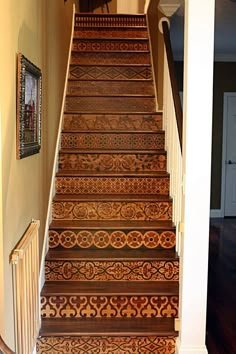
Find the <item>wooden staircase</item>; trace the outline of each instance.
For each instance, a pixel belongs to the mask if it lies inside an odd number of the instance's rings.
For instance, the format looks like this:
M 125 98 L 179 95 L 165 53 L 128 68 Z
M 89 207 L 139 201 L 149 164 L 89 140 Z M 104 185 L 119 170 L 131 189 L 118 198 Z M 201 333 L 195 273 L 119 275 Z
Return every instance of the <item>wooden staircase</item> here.
M 174 328 L 174 318 L 178 316 L 178 259 L 175 253 L 175 229 L 172 223 L 172 201 L 169 195 L 169 176 L 166 170 L 166 153 L 164 149 L 165 136 L 162 127 L 162 114 L 156 110 L 148 34 L 145 15 L 88 15 L 76 14 L 74 36 L 66 98 L 63 130 L 61 134 L 61 147 L 55 184 L 56 190 L 52 208 L 52 221 L 49 232 L 49 250 L 45 261 L 46 279 L 41 296 L 42 325 L 37 344 L 37 353 L 142 353 L 171 354 L 175 352 L 175 339 L 177 334 Z

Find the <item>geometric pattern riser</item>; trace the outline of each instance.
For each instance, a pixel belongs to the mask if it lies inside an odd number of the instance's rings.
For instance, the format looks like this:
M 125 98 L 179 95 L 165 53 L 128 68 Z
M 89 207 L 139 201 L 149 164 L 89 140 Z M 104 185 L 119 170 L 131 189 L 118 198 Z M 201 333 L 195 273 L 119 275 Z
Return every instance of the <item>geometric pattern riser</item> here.
M 134 52 L 141 51 L 148 51 L 149 49 L 149 44 L 147 40 L 143 40 L 143 42 L 142 42 L 135 40 L 127 40 L 123 39 L 119 40 L 112 40 L 106 41 L 99 39 L 92 40 L 82 39 L 78 40 L 78 39 L 73 41 L 72 50 L 76 51 L 80 51 L 84 52 L 88 51 L 97 52 L 109 51 L 113 52 L 120 51 L 129 51 L 127 52 L 134 51 Z
M 112 337 L 108 336 L 104 337 L 98 336 L 95 337 L 91 336 L 88 337 L 83 336 L 79 337 L 72 337 L 68 338 L 56 337 L 42 337 L 37 339 L 37 354 L 77 354 L 175 354 L 175 337 L 165 337 L 149 336 L 141 337 L 136 336 L 126 337 Z
M 98 30 L 94 29 L 88 29 L 84 28 L 84 29 L 81 28 L 78 30 L 75 29 L 74 34 L 74 38 L 78 39 L 81 38 L 95 38 L 99 37 L 110 38 L 146 38 L 148 37 L 147 30 L 148 29 L 137 29 L 139 30 L 131 29 L 123 29 L 115 28 L 103 30 L 99 29 Z
M 127 171 L 133 172 L 142 171 L 162 172 L 166 171 L 166 156 L 162 154 L 135 154 L 131 153 L 127 154 L 116 154 L 112 153 L 108 154 L 100 153 L 101 154 L 91 153 L 84 154 L 80 153 L 61 153 L 59 157 L 59 168 L 65 170 L 92 171 L 103 171 L 101 172 L 110 171 L 116 172 Z
M 65 112 L 70 113 L 78 112 L 91 113 L 96 112 L 105 114 L 108 111 L 113 112 L 117 112 L 121 113 L 126 112 L 130 113 L 137 112 L 152 112 L 156 110 L 156 105 L 154 97 L 144 97 L 146 96 L 139 97 L 125 96 L 126 97 L 116 96 L 112 97 L 106 96 L 76 96 L 78 97 L 71 96 L 67 96 L 65 102 Z
M 146 150 L 155 149 L 164 149 L 164 134 L 134 134 L 136 133 L 128 134 L 121 133 L 112 134 L 96 133 L 90 134 L 86 133 L 62 133 L 61 138 L 61 148 L 68 148 L 101 149 L 142 149 Z
M 136 80 L 150 80 L 152 77 L 151 67 L 137 67 L 133 66 L 125 67 L 113 66 L 109 67 L 97 66 L 71 66 L 69 76 L 70 79 L 78 79 L 89 80 L 93 79 L 106 80 L 131 80 L 129 79 Z
M 172 220 L 172 202 L 53 202 L 52 215 L 53 219 L 58 220 L 131 220 L 147 220 L 151 221 L 160 220 Z
M 121 295 L 109 296 L 105 294 L 101 296 L 93 295 L 84 295 L 56 296 L 57 295 L 50 296 L 41 296 L 41 316 L 44 318 L 96 318 L 144 318 L 177 317 L 178 315 L 178 296 L 162 296 L 156 295 L 152 296 L 140 295 L 131 296 Z
M 110 28 L 115 27 L 116 29 L 120 28 L 121 29 L 126 29 L 130 27 L 132 28 L 135 27 L 144 27 L 147 25 L 146 21 L 146 17 L 145 15 L 141 16 L 135 16 L 111 15 L 113 16 L 99 15 L 94 16 L 86 15 L 76 15 L 75 20 L 75 27 L 83 28 L 84 27 L 100 27 L 98 28 L 106 27 Z
M 121 56 L 118 52 L 116 56 L 111 52 L 93 52 L 93 53 L 92 57 L 90 52 L 81 52 L 77 51 L 79 52 L 73 52 L 71 58 L 71 64 L 75 64 L 76 65 L 80 64 L 101 65 L 109 65 L 112 63 L 111 62 L 115 65 L 129 64 L 133 65 L 138 64 L 146 64 L 150 65 L 150 56 L 149 54 L 144 52 L 144 53 L 129 52 L 125 53 L 124 51 Z
M 75 247 L 85 248 L 94 247 L 101 249 L 108 247 L 112 247 L 116 249 L 127 247 L 133 249 L 137 249 L 141 247 L 145 247 L 148 249 L 153 249 L 159 247 L 166 249 L 174 248 L 175 244 L 175 232 L 171 231 L 160 231 L 158 232 L 154 230 L 143 231 L 137 230 L 125 231 L 117 229 L 118 230 L 98 230 L 94 231 L 88 230 L 80 230 L 74 231 L 68 230 L 64 230 L 60 232 L 53 230 L 49 230 L 49 247 L 54 248 L 61 246 L 69 249 Z
M 99 261 L 57 261 L 46 261 L 45 266 L 45 279 L 48 281 L 120 281 L 179 281 L 179 265 L 178 261 L 171 260 L 167 261 L 166 260 L 158 261 L 153 260 L 147 261 L 127 261 L 111 261 L 106 259 Z
M 143 178 L 127 177 L 60 177 L 56 177 L 56 193 L 59 194 L 154 194 L 169 195 L 169 177 L 152 178 L 142 177 Z
M 97 80 L 91 81 L 92 80 L 86 81 L 72 81 L 68 84 L 67 91 L 67 95 L 78 96 L 89 96 L 92 92 L 94 96 L 101 96 L 120 95 L 121 93 L 120 85 L 122 85 L 122 95 L 154 95 L 154 90 L 152 82 L 143 80 L 141 81 L 130 82 L 126 80 L 121 82 L 119 81 L 103 81 L 102 85 Z
M 161 114 L 157 115 L 147 114 L 143 115 L 131 114 L 133 115 L 125 114 L 78 114 L 74 115 L 72 114 L 68 114 L 64 116 L 64 130 L 71 130 L 75 129 L 82 130 L 117 130 L 124 131 L 131 130 L 134 132 L 138 130 L 144 130 L 155 131 L 162 130 L 162 118 Z

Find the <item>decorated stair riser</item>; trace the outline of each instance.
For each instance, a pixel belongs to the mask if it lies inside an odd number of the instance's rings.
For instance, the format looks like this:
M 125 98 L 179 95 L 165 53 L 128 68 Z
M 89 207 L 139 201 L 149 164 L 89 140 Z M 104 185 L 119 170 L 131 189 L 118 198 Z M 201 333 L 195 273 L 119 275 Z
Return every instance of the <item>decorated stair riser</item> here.
M 100 177 L 57 177 L 55 186 L 57 194 L 122 194 L 153 194 L 168 195 L 169 191 L 169 177 L 110 177 L 102 176 Z
M 175 247 L 175 241 L 176 239 L 174 231 L 156 230 L 118 230 L 120 229 L 112 230 L 91 230 L 87 229 L 81 230 L 57 230 L 49 230 L 49 247 L 52 248 L 61 247 L 69 249 L 76 248 L 89 249 L 87 248 L 94 247 L 100 249 L 109 248 L 120 249 L 127 247 L 131 249 L 137 249 L 141 248 L 154 249 L 160 248 L 167 249 L 171 249 Z
M 150 131 L 157 132 L 162 130 L 162 114 L 105 114 L 96 114 L 92 113 L 90 114 L 68 114 L 64 115 L 64 130 L 75 130 L 96 131 L 104 131 L 104 130 L 117 132 L 118 131 L 125 132 L 130 131 L 134 133 L 138 131 Z
M 76 148 L 83 149 L 109 149 L 107 150 L 121 149 L 125 150 L 126 149 L 137 149 L 152 150 L 159 149 L 163 150 L 165 137 L 163 133 L 131 133 L 127 134 L 123 133 L 88 133 L 84 132 L 80 133 L 64 132 L 61 136 L 61 149 L 72 149 Z
M 120 154 L 118 153 L 77 153 L 73 152 L 67 153 L 62 151 L 59 156 L 59 171 L 65 170 L 74 171 L 100 172 L 166 172 L 166 155 L 162 153 L 157 154 L 149 153 L 135 153 L 129 152 Z
M 74 201 L 56 202 L 53 203 L 52 214 L 53 219 L 58 220 L 132 220 L 142 221 L 145 220 L 153 221 L 162 220 L 172 220 L 172 203 L 168 201 L 160 202 L 104 202 L 82 202 Z
M 41 296 L 41 314 L 43 318 L 103 318 L 131 318 L 174 317 L 178 317 L 178 296 L 148 295 L 137 295 L 133 296 L 123 295 L 77 295 L 76 294 L 67 296 L 58 295 Z
M 75 353 L 82 354 L 112 354 L 110 353 L 119 354 L 175 354 L 175 337 L 171 336 L 167 337 L 168 336 L 132 336 L 128 337 L 120 336 L 115 337 L 108 336 L 104 337 L 98 336 L 81 336 L 79 337 L 43 337 L 38 339 L 37 344 L 37 354 L 56 354 L 60 353 L 67 354 Z
M 89 96 L 85 97 L 77 96 L 66 96 L 65 109 L 66 113 L 79 112 L 92 113 L 95 111 L 99 113 L 114 112 L 151 112 L 156 110 L 156 104 L 154 98 L 142 97 L 128 97 L 130 96 L 122 97 L 117 96 L 105 97 L 99 97 Z
M 67 94 L 73 96 L 89 96 L 92 92 L 94 96 L 109 96 L 111 95 L 126 96 L 130 95 L 131 96 L 139 95 L 144 96 L 149 96 L 154 94 L 154 88 L 152 82 L 136 81 L 102 81 L 98 80 L 82 81 L 77 81 L 73 80 L 68 83 L 67 90 Z M 122 90 L 120 89 L 122 84 Z
M 124 28 L 126 29 L 130 27 L 133 28 L 146 27 L 147 23 L 146 22 L 146 16 L 113 15 L 111 16 L 97 15 L 93 16 L 89 15 L 86 16 L 82 15 L 81 16 L 77 14 L 75 18 L 75 27 L 83 28 L 84 27 L 98 27 L 103 28 L 101 27 L 116 28 Z
M 93 52 L 92 56 L 90 52 L 79 52 L 73 51 L 71 58 L 71 64 L 78 64 L 82 65 L 86 64 L 95 65 L 151 65 L 150 54 L 147 52 L 123 52 L 122 55 L 118 52 L 117 53 L 107 52 Z
M 99 261 L 87 260 L 73 260 L 69 261 L 63 260 L 47 260 L 45 263 L 45 277 L 46 281 L 119 281 L 157 281 L 166 282 L 179 280 L 179 262 L 176 260 L 158 260 L 160 261 L 152 260 L 141 261 L 133 260 L 126 260 L 122 261 L 118 260 L 108 260 L 104 259 Z M 148 288 L 148 282 L 147 284 L 147 290 Z
M 152 79 L 152 72 L 150 66 L 111 66 L 77 65 L 70 65 L 69 78 L 71 80 L 126 80 L 128 83 L 128 80 L 141 80 L 146 81 Z
M 120 52 L 118 53 L 127 52 L 149 52 L 149 44 L 148 40 L 144 39 L 135 40 L 133 39 L 107 39 L 109 40 L 103 39 L 73 39 L 72 51 L 95 52 Z
M 125 28 L 108 28 L 104 29 L 103 27 L 93 28 L 87 28 L 83 27 L 81 28 L 76 28 L 74 32 L 74 38 L 78 39 L 83 38 L 118 38 L 122 39 L 127 38 L 131 39 L 144 38 L 148 38 L 147 28 L 132 28 L 129 29 Z

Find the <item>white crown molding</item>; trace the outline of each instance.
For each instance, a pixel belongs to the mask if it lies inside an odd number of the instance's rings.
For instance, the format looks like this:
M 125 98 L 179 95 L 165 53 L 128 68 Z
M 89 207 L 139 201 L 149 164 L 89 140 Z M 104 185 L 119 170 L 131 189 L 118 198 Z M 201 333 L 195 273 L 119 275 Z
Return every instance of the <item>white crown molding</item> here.
M 158 8 L 165 16 L 170 17 L 177 11 L 181 4 L 179 0 L 160 0 L 158 7 Z

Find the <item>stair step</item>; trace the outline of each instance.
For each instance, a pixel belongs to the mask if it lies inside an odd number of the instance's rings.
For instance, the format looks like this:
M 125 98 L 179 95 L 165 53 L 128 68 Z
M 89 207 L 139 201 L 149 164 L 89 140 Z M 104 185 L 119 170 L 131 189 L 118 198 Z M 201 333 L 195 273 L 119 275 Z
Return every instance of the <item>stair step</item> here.
M 107 80 L 101 80 L 72 80 L 68 81 L 67 90 L 67 95 L 74 96 L 90 96 L 92 92 L 93 96 L 110 96 L 114 95 L 123 96 L 135 96 L 139 95 L 143 96 L 147 96 L 149 95 L 154 96 L 154 86 L 152 81 L 147 81 L 141 80 L 139 81 L 135 80 L 133 81 L 129 80 L 123 81 L 113 80 L 115 79 Z
M 81 221 L 73 220 L 75 221 L 57 220 L 53 220 L 50 225 L 50 229 L 57 229 L 61 230 L 69 228 L 73 230 L 82 229 L 88 230 L 87 229 L 95 230 L 99 229 L 110 230 L 115 230 L 119 228 L 121 230 L 131 230 L 135 229 L 144 230 L 153 230 L 153 229 L 161 231 L 166 230 L 171 231 L 176 229 L 171 221 L 158 221 L 151 223 L 147 221 L 141 221 L 138 223 L 135 221 L 130 220 L 120 221 L 106 221 L 102 220 L 96 221 L 87 221 L 79 220 Z
M 59 282 L 53 281 L 47 281 L 44 286 L 41 293 L 41 296 L 50 296 L 54 295 L 58 296 L 81 295 L 96 295 L 100 296 L 105 294 L 106 295 L 135 295 L 139 294 L 148 295 L 156 295 L 177 296 L 179 291 L 179 284 L 177 281 L 169 282 L 149 282 L 147 287 L 146 281 L 140 282 L 134 282 L 130 281 L 128 285 L 124 282 L 89 282 L 85 281 L 77 282 L 63 281 Z
M 173 324 L 173 319 L 169 318 L 153 318 L 142 320 L 144 319 L 129 318 L 131 319 L 42 319 L 42 326 L 40 332 L 40 336 L 90 336 L 114 336 L 118 337 L 123 336 L 136 336 L 177 336 L 177 332 L 175 332 Z
M 146 177 L 152 177 L 156 178 L 169 177 L 168 173 L 164 171 L 158 172 L 150 171 L 146 172 L 140 171 L 114 171 L 116 172 L 110 171 L 83 171 L 77 170 L 73 171 L 69 170 L 59 170 L 56 174 L 57 177 L 96 177 L 115 177 L 113 178 L 122 177 L 135 177 L 141 179 L 139 178 Z
M 87 27 L 98 27 L 102 28 L 106 27 L 114 29 L 115 28 L 130 28 L 128 27 L 135 28 L 146 27 L 146 16 L 144 15 L 131 15 L 121 14 L 123 15 L 113 14 L 106 15 L 102 14 L 88 14 L 84 15 L 84 14 L 77 13 L 76 15 L 75 13 L 75 27 L 82 27 L 80 28 Z
M 92 152 L 91 150 L 87 151 L 74 150 L 70 149 L 61 149 L 59 156 L 59 169 L 70 173 L 73 171 L 92 173 L 104 172 L 109 173 L 135 173 L 139 174 L 146 173 L 166 173 L 166 153 L 163 151 L 136 152 L 132 151 L 119 151 L 119 153 L 115 153 L 112 151 L 98 151 Z
M 41 314 L 43 318 L 129 318 L 133 318 L 174 317 L 178 317 L 178 282 L 165 282 L 164 285 L 157 282 L 149 282 L 148 291 L 146 282 L 129 282 L 129 286 L 124 282 L 69 282 L 64 281 L 60 282 L 46 282 L 41 295 Z
M 103 176 L 99 177 L 89 176 L 90 177 L 84 176 L 66 176 L 62 177 L 56 177 L 56 181 L 55 186 L 57 194 L 122 194 L 154 194 L 169 195 L 169 177 L 160 176 L 152 177 L 145 177 L 141 176 L 137 177 L 130 177 L 124 176 L 120 177 L 114 176 Z
M 143 38 L 137 39 L 132 39 L 104 38 L 100 39 L 92 38 L 87 39 L 80 38 L 82 39 L 73 39 L 72 49 L 73 51 L 90 52 L 94 53 L 95 52 L 110 52 L 114 53 L 119 52 L 117 53 L 128 52 L 144 52 L 149 53 L 149 43 L 148 39 Z
M 79 250 L 76 255 L 70 250 L 53 250 L 49 249 L 45 263 L 45 281 L 74 281 L 78 282 L 85 281 L 101 281 L 105 282 L 116 281 L 122 281 L 126 282 L 135 281 L 135 282 L 146 281 L 171 282 L 179 280 L 179 260 L 170 255 L 170 257 L 161 257 L 154 259 L 154 256 L 148 258 L 143 255 L 139 260 L 137 254 L 145 252 L 138 251 L 129 257 L 126 258 L 124 254 L 132 250 L 124 250 L 122 254 L 120 250 L 107 249 L 105 253 L 104 250 Z M 150 253 L 150 249 L 144 253 Z M 112 253 L 116 250 L 116 254 Z M 99 252 L 99 256 L 95 253 Z
M 123 220 L 133 220 L 142 221 L 147 220 L 151 221 L 162 220 L 171 220 L 172 216 L 172 201 L 168 196 L 158 195 L 106 195 L 100 194 L 92 195 L 57 195 L 54 197 L 54 201 L 52 207 L 52 218 L 56 220 Z
M 74 38 L 78 39 L 81 38 L 148 38 L 148 34 L 146 26 L 138 28 L 110 27 L 95 27 L 97 28 L 91 27 L 75 27 L 74 34 Z
M 95 65 L 97 66 L 85 65 L 70 65 L 69 78 L 71 80 L 122 80 L 152 80 L 152 73 L 150 65 L 140 66 L 104 66 L 106 65 L 101 66 Z
M 116 114 L 100 114 L 93 113 L 89 114 L 64 114 L 64 130 L 82 130 L 89 131 L 87 130 L 110 131 L 132 132 L 139 131 L 154 131 L 156 132 L 162 130 L 162 113 L 138 114 L 132 114 L 128 113 L 122 114 L 114 113 Z
M 140 112 L 147 113 L 155 111 L 156 103 L 154 97 L 148 97 L 138 96 L 134 97 L 126 96 L 122 97 L 118 96 L 103 97 L 85 96 L 87 97 L 73 96 L 67 96 L 65 104 L 65 113 L 74 113 L 78 112 L 87 113 L 91 113 L 95 112 L 99 113 L 120 112 L 118 113 L 131 112 L 135 113 Z
M 130 150 L 137 149 L 151 150 L 158 149 L 164 149 L 165 136 L 164 132 L 156 133 L 151 132 L 149 133 L 125 133 L 121 132 L 117 133 L 95 132 L 97 133 L 87 132 L 67 132 L 63 131 L 61 135 L 61 145 L 62 149 L 72 149 L 76 148 L 83 149 L 113 149 L 111 150 L 120 149 L 132 149 Z
M 74 353 L 78 350 L 82 353 L 96 354 L 99 353 L 118 353 L 135 354 L 139 353 L 152 354 L 175 354 L 175 337 L 177 333 L 170 330 L 171 335 L 165 336 L 159 334 L 159 336 L 140 336 L 122 336 L 120 335 L 116 337 L 106 336 L 83 336 L 65 337 L 40 337 L 37 341 L 37 354 L 54 353 Z
M 174 248 L 176 239 L 175 234 L 175 228 L 172 226 L 152 226 L 148 223 L 142 225 L 143 229 L 138 225 L 126 222 L 120 225 L 116 223 L 102 222 L 90 224 L 74 221 L 72 222 L 52 221 L 49 232 L 49 247 L 52 248 L 61 247 L 69 249 L 74 248 L 82 248 L 84 249 L 94 247 L 101 249 L 106 248 L 125 249 L 129 248 L 134 249 L 142 248 L 153 249 L 159 248 L 170 249 Z
M 84 261 L 88 260 L 97 261 L 110 261 L 135 262 L 139 262 L 139 260 L 143 262 L 152 260 L 156 262 L 165 261 L 173 261 L 178 263 L 178 258 L 174 250 L 160 250 L 150 249 L 146 250 L 140 249 L 111 249 L 107 248 L 103 249 L 97 249 L 93 248 L 85 249 L 50 249 L 49 250 L 46 256 L 46 260 L 49 261 L 61 260 L 64 261 Z
M 151 64 L 150 56 L 150 52 L 124 52 L 120 53 L 110 52 L 93 52 L 92 56 L 90 52 L 78 52 L 72 51 L 71 56 L 71 64 L 80 64 L 111 65 L 116 65 L 129 64 L 133 65 L 138 64 Z

